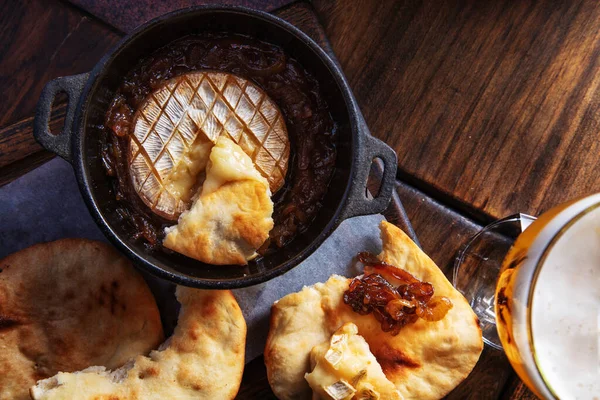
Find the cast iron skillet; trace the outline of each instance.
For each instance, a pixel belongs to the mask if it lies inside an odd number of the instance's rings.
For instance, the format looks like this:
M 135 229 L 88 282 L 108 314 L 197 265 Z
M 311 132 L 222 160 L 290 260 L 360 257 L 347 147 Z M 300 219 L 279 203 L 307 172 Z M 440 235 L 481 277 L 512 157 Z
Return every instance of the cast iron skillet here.
M 266 281 L 284 273 L 297 265 L 315 251 L 342 221 L 353 216 L 380 213 L 386 208 L 390 201 L 394 184 L 397 161 L 394 151 L 382 142 L 371 136 L 339 67 L 315 42 L 298 29 L 281 19 L 266 13 L 239 7 L 209 7 L 201 6 L 173 12 L 148 22 L 123 39 L 112 51 L 105 55 L 90 73 L 58 78 L 46 84 L 39 101 L 34 122 L 34 137 L 44 147 L 71 163 L 75 171 L 81 193 L 93 217 L 105 235 L 137 265 L 155 275 L 186 286 L 223 289 L 245 287 Z M 178 255 L 170 255 L 147 251 L 143 244 L 130 239 L 131 226 L 120 219 L 116 211 L 117 203 L 100 157 L 99 133 L 109 104 L 124 75 L 143 57 L 178 38 L 202 31 L 228 31 L 248 35 L 281 46 L 287 54 L 296 59 L 318 79 L 323 94 L 330 107 L 333 118 L 339 126 L 336 168 L 322 207 L 315 220 L 308 229 L 283 248 L 245 267 L 235 266 L 212 266 Z M 58 136 L 51 133 L 48 126 L 51 107 L 55 97 L 59 92 L 66 92 L 69 102 L 63 130 Z M 385 168 L 380 192 L 375 199 L 367 199 L 365 195 L 366 183 L 370 167 L 374 158 L 381 158 Z

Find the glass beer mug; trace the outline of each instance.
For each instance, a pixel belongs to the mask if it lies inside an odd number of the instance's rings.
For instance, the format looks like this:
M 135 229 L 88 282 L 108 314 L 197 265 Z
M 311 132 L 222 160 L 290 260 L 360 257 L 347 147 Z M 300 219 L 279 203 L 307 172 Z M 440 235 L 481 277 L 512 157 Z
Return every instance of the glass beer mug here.
M 600 399 L 600 193 L 557 206 L 537 218 L 522 214 L 515 215 L 493 223 L 474 236 L 459 253 L 454 268 L 453 283 L 465 296 L 479 317 L 486 344 L 505 352 L 511 364 L 520 377 L 537 396 L 544 399 Z

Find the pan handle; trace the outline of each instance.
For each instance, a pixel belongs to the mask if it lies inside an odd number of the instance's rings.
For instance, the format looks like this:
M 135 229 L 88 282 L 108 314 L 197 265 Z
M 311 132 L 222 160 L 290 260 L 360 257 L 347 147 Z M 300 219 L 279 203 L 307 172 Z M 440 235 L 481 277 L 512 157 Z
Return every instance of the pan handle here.
M 397 157 L 395 152 L 386 144 L 380 140 L 371 136 L 365 126 L 363 130 L 363 144 L 362 149 L 357 166 L 357 170 L 351 185 L 345 207 L 342 213 L 342 220 L 356 216 L 381 213 L 387 208 L 391 200 L 395 185 L 395 181 L 397 166 Z M 366 188 L 371 164 L 376 158 L 380 158 L 383 163 L 383 172 L 381 185 L 378 195 L 374 198 L 370 199 L 366 197 Z
M 57 78 L 47 83 L 42 92 L 38 102 L 34 121 L 33 132 L 35 139 L 39 143 L 46 149 L 58 155 L 67 161 L 72 163 L 71 143 L 73 124 L 75 114 L 79 99 L 89 75 L 89 73 L 82 74 Z M 62 92 L 66 93 L 68 97 L 68 101 L 67 110 L 62 131 L 57 134 L 52 133 L 49 128 L 50 117 L 53 103 L 57 94 Z

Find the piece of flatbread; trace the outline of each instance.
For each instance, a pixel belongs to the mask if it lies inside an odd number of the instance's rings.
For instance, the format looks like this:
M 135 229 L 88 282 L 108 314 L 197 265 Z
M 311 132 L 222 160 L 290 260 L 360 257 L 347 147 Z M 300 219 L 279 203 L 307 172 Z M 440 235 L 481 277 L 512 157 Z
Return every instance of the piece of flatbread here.
M 343 294 L 348 288 L 350 279 L 335 275 L 325 283 L 318 283 L 299 292 L 287 295 L 272 306 L 270 331 L 264 355 L 269 381 L 274 392 L 281 399 L 311 399 L 311 390 L 304 377 L 310 368 L 309 355 L 314 346 L 328 340 L 335 331 L 345 323 L 352 322 L 357 325 L 359 334 L 365 339 L 388 379 L 393 382 L 404 399 L 434 400 L 442 398 L 466 378 L 475 365 L 483 348 L 482 337 L 478 319 L 463 296 L 453 287 L 433 261 L 414 244 L 407 235 L 393 225 L 383 221 L 380 226 L 383 249 L 379 259 L 407 271 L 422 281 L 430 282 L 434 287 L 436 295 L 449 297 L 454 306 L 441 321 L 429 322 L 419 319 L 416 323 L 405 326 L 396 337 L 382 331 L 380 325 L 372 315 L 360 315 L 352 311 L 351 307 L 343 303 Z
M 241 384 L 245 355 L 246 323 L 236 300 L 230 291 L 200 290 L 178 286 L 176 294 L 181 306 L 178 323 L 172 336 L 157 351 L 153 351 L 148 357 L 140 356 L 121 369 L 111 372 L 102 367 L 92 367 L 76 373 L 60 373 L 53 377 L 39 382 L 30 391 L 33 400 L 64 400 L 68 399 L 87 400 L 109 400 L 218 399 L 226 400 L 235 398 Z
M 55 242 L 39 244 L 13 254 L 0 261 L 0 399 L 24 400 L 29 398 L 28 388 L 37 381 L 53 375 L 60 371 L 74 371 L 93 365 L 104 365 L 110 368 L 120 367 L 132 357 L 149 352 L 164 339 L 159 313 L 153 296 L 142 277 L 133 268 L 130 262 L 109 246 L 101 242 L 82 239 L 64 239 Z
M 203 262 L 218 265 L 236 264 L 243 265 L 256 256 L 256 250 L 265 242 L 274 223 L 272 218 L 273 208 L 268 181 L 257 171 L 249 157 L 231 140 L 222 135 L 212 149 L 206 179 L 203 184 L 202 191 L 189 210 L 181 214 L 178 224 L 165 230 L 166 236 L 163 243 L 165 247 Z

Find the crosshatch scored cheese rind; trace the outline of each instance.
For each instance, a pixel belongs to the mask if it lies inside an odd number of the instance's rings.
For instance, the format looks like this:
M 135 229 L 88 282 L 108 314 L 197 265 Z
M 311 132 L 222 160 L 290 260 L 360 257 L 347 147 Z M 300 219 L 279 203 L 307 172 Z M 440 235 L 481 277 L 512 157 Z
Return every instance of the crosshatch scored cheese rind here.
M 172 79 L 164 86 L 151 94 L 135 114 L 133 133 L 130 137 L 129 166 L 133 187 L 146 205 L 159 215 L 170 220 L 176 220 L 179 215 L 188 208 L 199 187 L 213 145 L 221 135 L 225 135 L 238 144 L 254 163 L 257 169 L 268 181 L 273 194 L 283 185 L 288 165 L 290 146 L 284 119 L 277 105 L 257 86 L 248 80 L 226 73 L 204 71 L 186 74 Z

